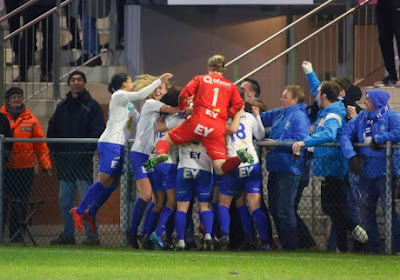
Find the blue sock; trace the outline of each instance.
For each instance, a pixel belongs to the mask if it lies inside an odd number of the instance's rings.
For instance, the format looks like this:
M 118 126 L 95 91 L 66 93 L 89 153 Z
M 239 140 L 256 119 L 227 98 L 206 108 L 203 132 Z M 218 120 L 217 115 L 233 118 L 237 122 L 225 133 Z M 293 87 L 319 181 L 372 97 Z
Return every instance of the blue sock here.
M 109 186 L 110 187 L 105 188 L 100 196 L 97 201 L 93 203 L 89 209 L 89 212 L 93 217 L 96 216 L 96 215 L 98 211 L 108 199 L 116 188 L 117 188 L 119 183 L 114 183 Z
M 252 212 L 252 214 L 254 218 L 258 232 L 262 241 L 268 241 L 268 219 L 265 213 L 262 208 L 258 208 Z
M 230 219 L 230 215 L 229 210 L 226 206 L 222 206 L 220 205 L 218 209 L 219 218 L 221 230 L 223 232 L 220 234 L 224 235 L 229 234 Z
M 204 223 L 204 229 L 206 234 L 211 234 L 212 230 L 213 222 L 214 218 L 213 213 L 209 210 L 207 210 L 200 213 L 200 216 L 202 216 L 202 219 Z
M 163 232 L 164 232 L 166 225 L 170 216 L 173 212 L 173 210 L 172 209 L 168 207 L 164 207 L 160 215 L 160 218 L 155 231 L 158 236 L 161 237 Z
M 251 217 L 247 206 L 244 205 L 238 208 L 239 215 L 242 223 L 242 224 L 245 236 L 247 238 L 254 236 L 254 227 L 252 217 Z
M 141 197 L 137 198 L 134 204 L 132 211 L 131 219 L 131 223 L 130 232 L 133 233 L 137 233 L 137 230 L 139 226 L 143 215 L 146 209 L 148 202 L 144 201 Z
M 172 240 L 172 235 L 174 231 L 175 223 L 175 212 L 173 212 L 170 216 L 168 221 L 166 225 L 165 231 L 166 231 L 165 235 L 167 240 Z
M 89 205 L 93 205 L 99 198 L 103 192 L 105 188 L 106 187 L 99 182 L 97 180 L 88 190 L 86 193 L 77 209 L 77 214 L 82 215 Z
M 177 211 L 175 214 L 175 224 L 177 236 L 178 240 L 185 240 L 185 235 L 186 223 L 187 215 L 185 212 L 181 211 Z
M 143 228 L 141 233 L 142 233 L 143 236 L 147 234 L 151 234 L 154 230 L 160 216 L 160 213 L 158 212 L 152 211 L 148 211 L 145 219 Z

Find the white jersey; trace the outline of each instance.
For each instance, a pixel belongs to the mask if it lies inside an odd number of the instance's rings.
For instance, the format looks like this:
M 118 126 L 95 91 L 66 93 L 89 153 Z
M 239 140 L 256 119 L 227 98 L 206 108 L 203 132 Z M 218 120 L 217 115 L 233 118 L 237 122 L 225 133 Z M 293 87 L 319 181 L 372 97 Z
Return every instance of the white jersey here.
M 240 117 L 240 121 L 238 130 L 235 134 L 226 136 L 227 152 L 227 157 L 233 157 L 237 156 L 236 151 L 240 149 L 247 149 L 247 152 L 251 154 L 254 158 L 254 163 L 258 163 L 259 161 L 258 157 L 253 144 L 253 134 L 257 140 L 261 140 L 265 138 L 265 130 L 261 120 L 260 116 L 256 117 L 249 113 L 245 112 Z M 241 163 L 240 167 L 244 166 L 249 165 L 249 163 Z
M 141 114 L 137 125 L 136 134 L 135 140 L 132 146 L 131 151 L 133 151 L 149 155 L 151 154 L 154 147 L 155 141 L 155 137 L 156 125 L 158 120 L 161 107 L 166 104 L 160 101 L 152 99 L 147 99 L 142 108 Z
M 178 163 L 178 157 L 179 147 L 174 145 L 170 147 L 168 155 L 168 160 L 164 163 L 168 163 L 177 165 Z M 165 132 L 157 132 L 156 130 L 155 135 L 155 144 L 159 140 L 164 136 Z M 149 158 L 153 158 L 153 157 L 157 156 L 157 154 L 154 147 L 151 154 Z
M 133 121 L 135 116 L 137 117 L 137 112 L 133 106 L 132 102 L 144 99 L 154 91 L 157 87 L 161 85 L 161 80 L 158 79 L 148 86 L 144 88 L 137 92 L 129 92 L 121 90 L 114 92 L 111 96 L 109 107 L 109 112 L 108 119 L 105 130 L 100 137 L 99 142 L 115 143 L 116 144 L 124 145 L 129 136 Z
M 207 171 L 208 172 L 212 172 L 212 162 L 210 158 L 205 149 L 201 143 L 195 143 L 191 142 L 187 144 L 179 146 L 179 159 L 178 168 L 190 168 Z M 181 124 L 186 119 L 182 119 L 175 115 L 171 115 L 166 120 L 166 125 L 169 130 Z

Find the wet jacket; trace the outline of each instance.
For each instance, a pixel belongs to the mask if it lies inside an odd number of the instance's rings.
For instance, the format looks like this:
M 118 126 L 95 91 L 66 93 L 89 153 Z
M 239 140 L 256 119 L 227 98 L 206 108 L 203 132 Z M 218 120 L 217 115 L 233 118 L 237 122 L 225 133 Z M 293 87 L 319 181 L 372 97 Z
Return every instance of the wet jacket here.
M 356 155 L 357 153 L 365 156 L 366 160 L 362 167 L 362 175 L 368 178 L 375 178 L 386 175 L 386 149 L 383 149 L 376 151 L 368 147 L 359 148 L 359 152 L 355 150 L 352 145 L 352 142 L 364 143 L 365 132 L 367 125 L 367 115 L 374 116 L 382 109 L 371 112 L 363 111 L 359 114 L 344 127 L 340 140 L 342 150 L 345 157 L 349 159 Z M 372 133 L 372 137 L 376 142 L 378 144 L 383 144 L 387 141 L 391 141 L 394 143 L 400 141 L 400 116 L 395 110 L 389 110 L 380 117 L 371 127 Z M 395 172 L 398 173 L 399 169 L 399 151 L 397 148 L 394 152 L 394 160 Z
M 330 142 L 339 142 L 339 139 L 342 128 L 345 123 L 346 109 L 341 101 L 338 101 L 319 111 L 317 116 L 317 120 L 314 125 L 314 131 L 312 135 L 305 138 L 304 141 L 306 147 L 311 147 Z M 348 162 L 341 151 L 340 147 L 314 147 L 313 171 L 314 175 L 323 177 L 330 176 L 334 176 L 343 179 L 348 169 Z
M 269 133 L 269 138 L 279 141 L 302 141 L 309 133 L 309 127 L 310 123 L 306 111 L 306 106 L 303 102 L 284 109 L 280 108 L 261 113 L 260 116 L 264 126 L 267 127 L 272 126 L 272 127 Z M 301 175 L 304 162 L 304 151 L 302 151 L 301 158 L 298 160 L 294 160 L 291 146 L 280 146 L 272 149 L 267 156 L 267 169 L 271 172 L 278 172 L 287 173 L 295 175 Z
M 89 92 L 85 90 L 78 98 L 72 98 L 71 93 L 68 93 L 65 99 L 58 104 L 55 112 L 49 121 L 47 136 L 49 138 L 99 138 L 105 127 L 104 115 L 99 103 L 91 97 Z M 74 181 L 78 179 L 92 181 L 93 175 L 93 154 L 98 144 L 83 144 L 79 143 L 75 144 L 67 143 L 51 143 L 49 146 L 56 162 L 57 172 L 58 178 L 67 181 Z
M 12 131 L 10 125 L 10 123 L 8 119 L 5 114 L 0 113 L 0 135 L 4 135 L 6 137 L 13 137 Z M 4 143 L 3 149 L 4 153 L 4 162 L 7 162 L 9 156 L 12 148 L 13 143 Z
M 49 151 L 46 142 L 17 142 L 13 144 L 12 152 L 8 162 L 5 164 L 5 168 L 14 169 L 34 168 L 35 163 L 34 157 L 35 153 L 41 169 L 51 169 L 51 164 L 49 156 Z M 35 116 L 25 107 L 25 110 L 14 120 L 10 113 L 7 111 L 4 105 L 0 108 L 0 112 L 6 115 L 10 123 L 14 138 L 45 138 L 39 122 Z

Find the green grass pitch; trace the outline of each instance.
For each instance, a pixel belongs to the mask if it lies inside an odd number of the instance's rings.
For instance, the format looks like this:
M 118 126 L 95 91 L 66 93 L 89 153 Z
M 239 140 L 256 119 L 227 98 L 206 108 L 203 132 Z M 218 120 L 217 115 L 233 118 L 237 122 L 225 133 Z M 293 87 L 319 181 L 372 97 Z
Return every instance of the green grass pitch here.
M 127 248 L 106 248 L 68 247 L 39 247 L 5 246 L 1 245 L 0 250 L 0 279 L 149 279 L 201 279 L 205 280 L 214 279 L 355 279 L 400 279 L 400 256 L 384 256 L 328 253 L 322 252 L 222 252 L 169 252 L 134 250 Z

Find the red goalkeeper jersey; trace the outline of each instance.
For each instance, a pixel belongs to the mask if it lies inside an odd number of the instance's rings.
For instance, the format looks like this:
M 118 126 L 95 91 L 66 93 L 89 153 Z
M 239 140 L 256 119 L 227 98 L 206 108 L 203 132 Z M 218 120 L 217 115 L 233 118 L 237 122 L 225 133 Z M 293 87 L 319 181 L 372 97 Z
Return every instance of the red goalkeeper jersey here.
M 202 75 L 194 77 L 181 91 L 179 99 L 179 110 L 185 110 L 187 98 L 194 95 L 193 104 L 193 114 L 201 112 L 208 108 L 211 111 L 206 111 L 207 114 L 213 114 L 218 113 L 218 115 L 226 119 L 227 117 L 231 118 L 243 107 L 243 101 L 236 86 L 231 82 L 218 73 L 212 73 L 207 75 Z

